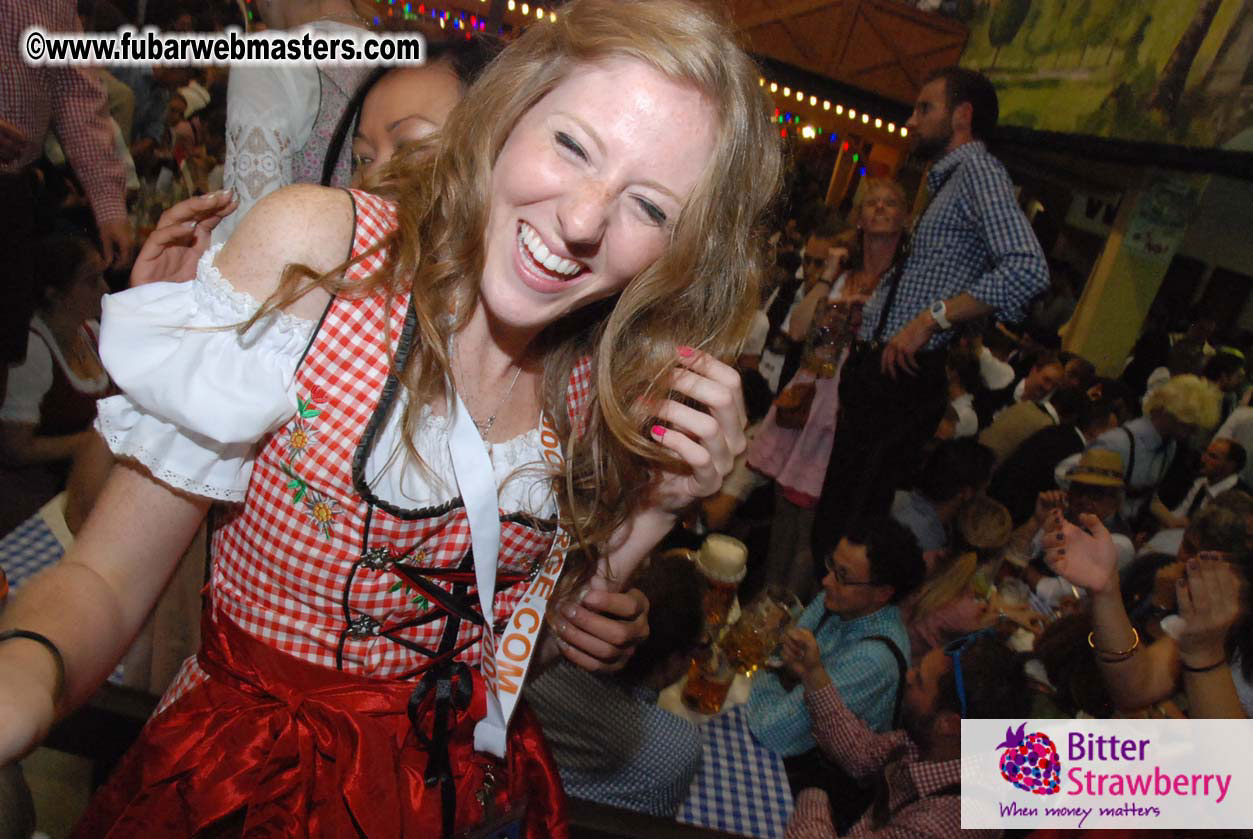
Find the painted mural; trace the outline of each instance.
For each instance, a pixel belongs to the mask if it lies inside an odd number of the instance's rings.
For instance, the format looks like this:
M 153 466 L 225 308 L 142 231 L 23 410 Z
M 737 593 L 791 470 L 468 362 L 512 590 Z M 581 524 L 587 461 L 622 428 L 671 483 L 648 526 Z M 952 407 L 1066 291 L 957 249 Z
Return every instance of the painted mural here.
M 988 73 L 1000 92 L 1002 122 L 1025 127 L 1124 139 L 1253 150 L 1253 0 L 962 0 L 971 35 L 962 63 Z

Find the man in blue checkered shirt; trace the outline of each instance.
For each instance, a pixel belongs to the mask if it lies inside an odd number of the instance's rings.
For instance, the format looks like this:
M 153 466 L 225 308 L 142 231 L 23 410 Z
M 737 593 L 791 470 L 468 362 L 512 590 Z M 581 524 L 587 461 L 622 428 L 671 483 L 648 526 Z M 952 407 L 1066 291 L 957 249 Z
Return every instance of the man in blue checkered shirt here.
M 1009 322 L 1020 321 L 1027 304 L 1049 286 L 1045 257 L 1026 218 L 1020 210 L 1006 169 L 983 145 L 996 126 L 998 111 L 996 91 L 986 77 L 970 69 L 951 67 L 934 72 L 921 90 L 908 125 L 918 157 L 934 161 L 926 182 L 931 199 L 916 225 L 910 250 L 898 275 L 889 270 L 863 311 L 860 341 L 842 374 L 840 408 L 833 451 L 815 517 L 814 560 L 827 554 L 849 522 L 863 514 L 881 514 L 938 424 L 947 401 L 945 350 L 955 325 L 987 315 Z

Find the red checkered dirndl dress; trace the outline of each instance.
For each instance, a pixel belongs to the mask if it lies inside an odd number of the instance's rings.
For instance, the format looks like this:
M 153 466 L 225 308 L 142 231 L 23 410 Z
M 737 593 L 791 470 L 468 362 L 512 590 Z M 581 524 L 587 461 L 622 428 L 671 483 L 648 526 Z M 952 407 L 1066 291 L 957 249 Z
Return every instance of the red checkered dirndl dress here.
M 212 568 L 200 653 L 186 664 L 152 720 L 79 826 L 77 836 L 429 837 L 461 831 L 526 797 L 526 836 L 565 836 L 564 801 L 557 773 L 532 712 L 522 706 L 511 725 L 507 765 L 472 750 L 472 727 L 486 712 L 478 668 L 481 627 L 466 514 L 460 498 L 426 509 L 404 510 L 373 496 L 363 477 L 364 463 L 390 403 L 404 389 L 389 373 L 391 360 L 384 335 L 398 336 L 396 361 L 402 364 L 415 335 L 407 296 L 332 300 L 295 374 L 299 411 L 287 424 L 261 441 L 245 502 L 216 524 L 212 538 Z M 503 513 L 495 614 L 502 627 L 553 543 L 553 525 Z M 394 227 L 394 208 L 382 198 L 355 191 L 354 256 L 371 249 Z M 571 374 L 568 411 L 579 416 L 590 394 L 590 365 L 583 361 Z M 381 253 L 353 264 L 348 277 L 361 280 L 382 265 Z

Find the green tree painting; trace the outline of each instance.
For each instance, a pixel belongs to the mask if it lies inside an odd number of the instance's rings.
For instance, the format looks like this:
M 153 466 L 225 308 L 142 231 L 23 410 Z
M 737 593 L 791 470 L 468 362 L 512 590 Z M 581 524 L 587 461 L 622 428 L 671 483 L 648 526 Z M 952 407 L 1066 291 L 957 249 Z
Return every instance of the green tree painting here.
M 1253 0 L 975 0 L 971 35 L 961 63 L 987 72 L 1000 92 L 1003 122 L 1058 131 L 1161 142 L 1222 146 L 1253 125 Z
M 1000 0 L 993 7 L 988 26 L 988 35 L 990 43 L 996 48 L 991 65 L 995 66 L 1001 47 L 1011 42 L 1026 19 L 1030 10 L 1031 0 Z

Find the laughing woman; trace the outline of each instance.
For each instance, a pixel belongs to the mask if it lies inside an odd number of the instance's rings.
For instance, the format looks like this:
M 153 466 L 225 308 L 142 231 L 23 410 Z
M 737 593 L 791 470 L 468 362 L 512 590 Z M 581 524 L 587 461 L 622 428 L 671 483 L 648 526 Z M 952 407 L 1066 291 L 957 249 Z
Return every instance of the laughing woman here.
M 224 247 L 206 252 L 193 283 L 146 285 L 107 300 L 102 353 L 125 395 L 102 403 L 100 430 L 122 459 L 69 558 L 25 589 L 4 613 L 0 647 L 0 763 L 32 749 L 56 718 L 92 693 L 134 634 L 212 498 L 236 503 L 215 526 L 202 644 L 80 827 L 79 835 L 447 836 L 499 820 L 521 820 L 528 836 L 565 836 L 562 795 L 535 720 L 524 707 L 509 723 L 512 700 L 532 649 L 593 669 L 611 667 L 647 629 L 642 606 L 618 589 L 689 502 L 715 491 L 745 443 L 738 377 L 718 359 L 735 355 L 757 297 L 759 223 L 779 180 L 781 161 L 755 68 L 708 12 L 681 0 L 574 0 L 553 23 L 536 24 L 501 54 L 452 113 L 433 155 L 414 154 L 406 177 L 390 180 L 386 197 L 299 186 L 258 203 Z

